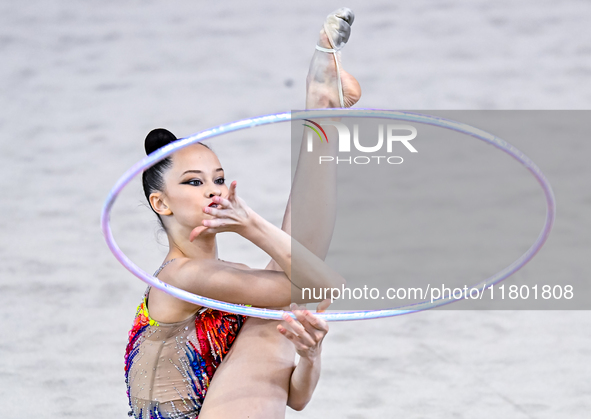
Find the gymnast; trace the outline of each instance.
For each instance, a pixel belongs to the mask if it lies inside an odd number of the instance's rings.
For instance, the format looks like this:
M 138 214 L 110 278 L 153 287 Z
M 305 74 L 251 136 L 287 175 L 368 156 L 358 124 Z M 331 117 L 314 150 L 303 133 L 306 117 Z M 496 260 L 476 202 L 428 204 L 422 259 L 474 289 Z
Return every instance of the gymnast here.
M 148 288 L 138 309 L 129 338 L 125 358 L 126 384 L 131 409 L 129 415 L 138 418 L 285 418 L 286 405 L 296 410 L 302 410 L 310 400 L 319 378 L 322 341 L 328 330 L 326 322 L 297 304 L 319 302 L 318 311 L 328 307 L 328 301 L 309 300 L 302 298 L 301 287 L 340 287 L 345 281 L 324 263 L 332 235 L 336 213 L 336 165 L 317 165 L 318 155 L 336 154 L 337 132 L 326 127 L 328 142 L 316 144 L 312 153 L 304 152 L 305 146 L 303 142 L 281 230 L 263 219 L 237 195 L 237 183 L 226 186 L 223 169 L 215 153 L 203 144 L 194 144 L 175 152 L 143 173 L 144 193 L 167 235 L 170 248 L 164 262 L 155 274 L 162 281 L 195 294 L 232 303 L 279 309 L 290 307 L 296 319 L 285 314 L 282 322 L 245 317 L 187 303 L 157 289 Z M 354 16 L 350 9 L 342 8 L 328 16 L 322 28 L 306 81 L 306 109 L 349 107 L 359 100 L 361 92 L 358 82 L 337 64 L 340 57 L 338 52 L 348 40 Z M 245 265 L 219 260 L 217 252 L 216 233 L 231 232 L 241 235 L 266 252 L 272 259 L 265 269 L 252 269 Z M 175 140 L 176 136 L 164 129 L 155 129 L 146 136 L 145 147 L 148 154 Z M 291 198 L 295 195 L 306 201 L 301 203 L 307 224 L 291 232 Z M 292 255 L 297 255 L 297 263 L 292 264 Z M 295 353 L 300 356 L 295 364 Z

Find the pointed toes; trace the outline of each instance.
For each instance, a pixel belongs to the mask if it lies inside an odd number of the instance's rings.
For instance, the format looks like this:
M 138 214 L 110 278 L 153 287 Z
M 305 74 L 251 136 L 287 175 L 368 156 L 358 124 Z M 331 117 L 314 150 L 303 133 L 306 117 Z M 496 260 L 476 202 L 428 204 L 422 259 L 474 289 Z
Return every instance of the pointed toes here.
M 348 42 L 351 31 L 351 25 L 354 20 L 354 14 L 349 8 L 340 8 L 330 14 L 326 20 L 326 25 L 331 33 L 329 35 L 333 41 L 336 49 L 340 49 Z
M 348 8 L 344 7 L 343 7 L 334 11 L 331 15 L 334 15 L 348 23 L 350 25 L 352 25 L 354 20 L 355 16 L 352 10 Z

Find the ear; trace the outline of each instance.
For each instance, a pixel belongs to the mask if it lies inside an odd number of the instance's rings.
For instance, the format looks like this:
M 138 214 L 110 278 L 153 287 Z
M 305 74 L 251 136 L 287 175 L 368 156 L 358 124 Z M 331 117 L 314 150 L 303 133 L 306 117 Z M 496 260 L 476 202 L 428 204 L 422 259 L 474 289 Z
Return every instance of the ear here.
M 168 206 L 165 200 L 165 195 L 160 192 L 155 192 L 149 195 L 149 201 L 151 206 L 157 214 L 162 215 L 172 215 L 172 212 Z

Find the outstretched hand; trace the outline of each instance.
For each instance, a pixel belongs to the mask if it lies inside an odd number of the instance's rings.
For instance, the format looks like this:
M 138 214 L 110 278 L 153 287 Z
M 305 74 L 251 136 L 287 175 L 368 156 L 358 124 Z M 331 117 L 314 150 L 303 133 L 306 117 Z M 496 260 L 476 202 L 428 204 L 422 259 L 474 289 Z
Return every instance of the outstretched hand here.
M 300 357 L 309 359 L 313 361 L 317 359 L 320 355 L 322 342 L 329 329 L 326 321 L 313 315 L 311 312 L 304 308 L 300 308 L 293 302 L 290 307 L 297 319 L 293 319 L 288 313 L 283 314 L 284 321 L 277 325 L 277 329 L 281 333 L 293 343 L 297 352 Z
M 189 238 L 191 242 L 196 238 L 203 233 L 216 233 L 228 231 L 232 231 L 239 232 L 241 228 L 246 226 L 251 217 L 252 211 L 241 198 L 237 197 L 236 190 L 237 181 L 233 181 L 230 186 L 227 198 L 223 198 L 219 196 L 214 196 L 211 200 L 219 206 L 216 208 L 207 206 L 203 208 L 203 212 L 212 216 L 214 218 L 202 220 L 202 225 L 195 228 L 191 231 Z

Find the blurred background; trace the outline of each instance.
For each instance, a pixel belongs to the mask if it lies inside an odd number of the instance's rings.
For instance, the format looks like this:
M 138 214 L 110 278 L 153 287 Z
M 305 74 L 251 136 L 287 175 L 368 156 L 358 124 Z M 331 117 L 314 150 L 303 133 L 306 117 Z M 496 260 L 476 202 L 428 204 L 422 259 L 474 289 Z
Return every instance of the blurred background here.
M 590 2 L 578 0 L 550 1 L 348 1 L 249 2 L 32 0 L 23 2 L 0 1 L 0 184 L 2 207 L 0 245 L 0 331 L 0 406 L 5 418 L 125 417 L 128 411 L 123 366 L 126 337 L 145 286 L 118 264 L 107 248 L 98 225 L 103 201 L 119 176 L 143 156 L 143 139 L 150 129 L 164 126 L 180 137 L 241 118 L 303 108 L 305 95 L 305 76 L 324 17 L 339 6 L 351 7 L 356 15 L 351 38 L 342 55 L 343 66 L 360 81 L 364 95 L 356 107 L 395 109 L 509 109 L 586 110 L 591 104 Z M 584 418 L 591 407 L 589 311 L 440 311 L 366 322 L 333 324 L 325 341 L 322 377 L 311 404 L 302 412 L 287 411 L 287 418 L 500 418 Z M 249 205 L 275 224 L 280 224 L 290 185 L 290 130 L 288 124 L 250 130 L 209 142 Z M 138 180 L 126 188 L 113 211 L 113 228 L 120 245 L 135 262 L 151 273 L 163 260 L 166 242 L 144 200 Z M 588 145 L 580 141 L 575 146 L 555 147 L 543 158 L 547 145 L 523 150 L 534 160 L 558 158 L 565 163 L 547 175 L 561 176 L 582 215 L 590 211 Z M 591 250 L 587 224 L 566 230 L 571 257 L 564 266 L 588 279 L 591 269 L 581 259 Z M 260 267 L 267 261 L 265 255 L 235 237 L 220 237 L 220 257 Z

